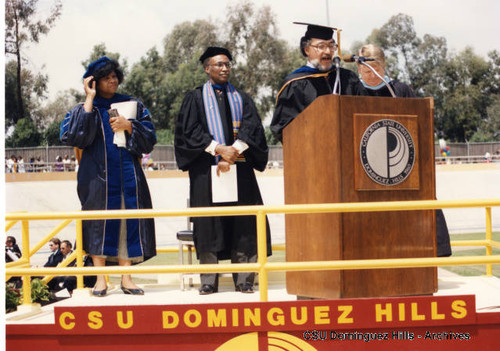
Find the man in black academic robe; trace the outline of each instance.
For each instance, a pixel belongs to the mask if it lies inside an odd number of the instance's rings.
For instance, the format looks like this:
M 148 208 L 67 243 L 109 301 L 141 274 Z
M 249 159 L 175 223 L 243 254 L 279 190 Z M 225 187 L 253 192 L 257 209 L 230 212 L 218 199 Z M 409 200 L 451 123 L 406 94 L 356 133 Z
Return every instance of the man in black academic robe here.
M 244 93 L 236 91 L 229 82 L 232 56 L 227 49 L 210 46 L 200 58 L 209 79 L 206 84 L 187 93 L 182 104 L 176 125 L 175 136 L 175 152 L 177 164 L 181 170 L 189 171 L 190 185 L 190 207 L 199 207 L 241 205 L 263 205 L 254 170 L 263 171 L 267 165 L 268 149 L 260 117 L 252 99 Z M 201 263 L 215 263 L 223 259 L 230 259 L 234 263 L 256 262 L 257 255 L 256 222 L 255 216 L 193 217 L 193 234 L 197 255 Z M 234 164 L 237 171 L 237 202 L 225 203 L 212 203 L 211 167 L 216 165 L 217 173 L 229 171 L 229 167 Z M 254 273 L 239 273 L 233 275 L 236 290 L 246 293 L 253 292 Z M 209 294 L 218 291 L 218 274 L 201 274 L 201 283 L 200 294 Z M 210 128 L 214 111 L 216 122 L 222 131 L 223 137 Z M 267 254 L 271 255 L 270 231 L 267 223 Z M 240 122 L 235 120 L 239 114 Z
M 337 82 L 337 69 L 333 63 L 334 56 L 337 46 L 332 37 L 333 33 L 333 28 L 313 25 L 309 25 L 305 35 L 301 40 L 301 53 L 308 58 L 307 64 L 296 70 L 286 77 L 284 84 L 278 93 L 277 102 L 270 129 L 277 138 L 282 141 L 282 130 L 308 106 L 319 96 L 331 94 L 350 95 L 363 95 L 367 94 L 359 79 L 354 72 L 339 67 L 339 78 Z

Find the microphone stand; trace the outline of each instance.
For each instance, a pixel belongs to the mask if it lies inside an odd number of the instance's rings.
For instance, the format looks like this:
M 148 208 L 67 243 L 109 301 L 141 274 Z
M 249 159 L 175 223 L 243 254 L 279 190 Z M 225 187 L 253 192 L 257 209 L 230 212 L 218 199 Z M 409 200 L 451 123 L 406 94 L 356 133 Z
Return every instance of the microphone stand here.
M 359 57 L 358 62 L 361 64 L 367 67 L 379 78 L 383 81 L 385 85 L 389 90 L 393 98 L 397 97 L 396 96 L 393 90 L 389 84 L 385 81 L 385 79 L 378 74 L 375 69 L 374 69 L 369 65 L 364 62 L 365 61 L 360 58 Z
M 336 56 L 335 56 L 333 60 L 334 63 L 336 68 L 336 74 L 335 81 L 332 94 L 335 95 L 341 95 L 341 91 L 340 74 L 340 57 Z

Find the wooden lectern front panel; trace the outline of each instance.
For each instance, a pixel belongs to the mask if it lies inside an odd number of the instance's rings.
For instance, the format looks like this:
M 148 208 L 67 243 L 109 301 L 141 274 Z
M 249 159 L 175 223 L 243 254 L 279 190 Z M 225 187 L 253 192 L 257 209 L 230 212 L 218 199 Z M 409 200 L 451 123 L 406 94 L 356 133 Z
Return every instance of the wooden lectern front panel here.
M 435 200 L 435 179 L 432 99 L 413 99 L 343 96 L 320 96 L 286 128 L 283 133 L 285 204 L 427 200 Z M 435 211 L 421 211 L 286 215 L 286 230 L 287 261 L 302 261 L 401 258 L 435 256 Z M 437 289 L 436 268 L 413 268 L 409 269 L 391 269 L 301 272 L 287 273 L 287 291 L 300 296 L 321 298 L 393 296 L 431 294 Z
M 366 98 L 359 100 L 344 96 L 341 103 L 342 137 L 342 202 L 361 202 L 427 200 L 435 200 L 435 178 L 433 132 L 433 124 L 430 101 L 426 99 L 378 98 Z M 343 260 L 368 259 L 430 257 L 435 257 L 435 218 L 434 211 L 420 211 L 349 213 L 343 214 Z M 388 269 L 343 271 L 343 297 L 395 296 L 433 293 L 436 288 L 436 268 L 414 268 L 410 269 Z M 378 123 L 383 131 L 389 123 L 398 135 L 397 129 L 405 131 L 397 143 L 397 150 L 401 150 L 401 143 L 413 148 L 414 164 L 404 179 L 397 183 L 398 177 L 384 179 L 387 185 L 377 178 L 371 179 L 363 168 L 362 160 L 363 136 L 373 132 L 369 127 L 375 128 Z M 391 152 L 386 145 L 376 151 L 384 158 L 390 159 Z M 409 141 L 404 140 L 404 133 L 410 134 Z M 409 163 L 408 158 L 402 158 L 404 162 Z
M 333 111 L 338 111 L 339 107 L 338 100 L 321 100 L 321 101 L 307 109 L 286 128 L 283 135 L 285 194 L 285 203 L 290 204 L 321 203 L 334 203 L 340 201 L 340 159 L 335 156 L 340 148 L 338 134 L 338 120 L 332 120 L 327 115 Z M 292 214 L 285 217 L 287 247 L 286 252 L 286 261 L 305 261 L 341 259 L 341 214 Z M 289 293 L 304 296 L 340 296 L 341 273 L 337 271 L 328 272 L 287 272 L 287 289 Z

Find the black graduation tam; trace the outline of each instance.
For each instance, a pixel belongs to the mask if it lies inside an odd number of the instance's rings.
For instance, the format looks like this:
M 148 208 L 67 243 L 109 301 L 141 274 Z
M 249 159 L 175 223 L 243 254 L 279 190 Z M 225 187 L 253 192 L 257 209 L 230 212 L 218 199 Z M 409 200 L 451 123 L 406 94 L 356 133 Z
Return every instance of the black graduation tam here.
M 303 25 L 307 25 L 307 30 L 304 36 L 307 40 L 314 38 L 326 40 L 332 39 L 334 30 L 338 30 L 335 28 L 329 26 L 325 26 L 306 23 L 300 22 L 292 22 L 295 24 Z
M 97 69 L 102 67 L 106 64 L 112 60 L 106 56 L 103 56 L 97 60 L 90 63 L 84 75 L 83 74 L 83 78 L 87 78 L 89 76 L 93 75 L 93 74 Z
M 232 61 L 232 56 L 229 51 L 225 48 L 219 47 L 208 47 L 205 52 L 201 55 L 199 59 L 202 64 L 207 58 L 210 58 L 214 56 L 221 55 L 221 54 L 227 56 L 230 61 Z

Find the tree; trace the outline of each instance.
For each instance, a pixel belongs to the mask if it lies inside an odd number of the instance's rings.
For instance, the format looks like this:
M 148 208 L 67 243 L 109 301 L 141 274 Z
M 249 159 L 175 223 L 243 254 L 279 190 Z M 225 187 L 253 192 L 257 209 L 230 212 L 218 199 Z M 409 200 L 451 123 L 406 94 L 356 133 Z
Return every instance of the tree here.
M 492 103 L 489 91 L 489 82 L 487 81 L 490 66 L 487 61 L 475 54 L 472 48 L 469 47 L 450 58 L 446 66 L 444 87 L 446 91 L 443 98 L 444 128 L 445 134 L 449 139 L 460 142 L 470 140 L 480 127 L 481 123 L 487 118 L 487 108 Z
M 79 101 L 84 101 L 81 99 L 76 99 L 74 90 L 70 89 L 59 93 L 55 99 L 55 100 L 43 107 L 33 115 L 37 117 L 39 130 L 43 130 L 43 143 L 49 145 L 61 145 L 59 138 L 59 127 L 66 113 Z
M 123 91 L 127 94 L 137 97 L 147 106 L 155 122 L 157 128 L 167 127 L 168 123 L 166 116 L 168 115 L 165 93 L 166 75 L 165 62 L 159 53 L 155 48 L 151 48 L 145 56 L 141 58 L 139 62 L 133 65 L 130 72 L 124 82 Z
M 200 56 L 208 46 L 221 46 L 224 44 L 218 39 L 222 34 L 218 33 L 217 26 L 206 20 L 197 20 L 193 22 L 184 22 L 175 26 L 171 33 L 166 36 L 164 40 L 163 53 L 164 51 L 163 59 L 165 63 L 165 68 L 166 72 L 175 72 L 181 64 L 186 63 Z
M 5 54 L 15 55 L 16 67 L 16 109 L 12 116 L 14 124 L 21 118 L 25 117 L 25 111 L 23 102 L 22 87 L 23 83 L 22 76 L 23 51 L 28 42 L 34 42 L 38 44 L 41 34 L 47 34 L 53 25 L 56 19 L 60 16 L 62 5 L 61 0 L 56 0 L 49 16 L 44 19 L 38 19 L 39 15 L 37 11 L 37 6 L 38 0 L 7 0 L 5 6 Z
M 391 17 L 388 22 L 381 27 L 379 31 L 376 31 L 376 41 L 385 51 L 386 56 L 392 57 L 396 66 L 388 65 L 388 72 L 392 73 L 392 77 L 409 84 L 413 86 L 414 82 L 417 78 L 417 73 L 414 67 L 413 59 L 418 48 L 422 41 L 417 37 L 412 17 L 401 13 Z
M 252 95 L 263 118 L 273 109 L 275 97 L 286 75 L 302 64 L 304 60 L 297 48 L 291 49 L 284 41 L 279 39 L 274 16 L 268 7 L 257 9 L 248 1 L 227 8 L 225 19 L 226 26 L 220 26 L 207 20 L 199 20 L 179 24 L 164 38 L 163 56 L 153 47 L 138 63 L 133 65 L 124 84 L 124 91 L 142 100 L 150 110 L 157 129 L 167 128 L 173 130 L 185 93 L 195 87 L 202 85 L 207 79 L 202 66 L 199 61 L 199 57 L 208 46 L 225 46 L 232 52 L 234 65 L 231 80 L 236 87 Z
M 235 56 L 236 66 L 232 74 L 232 78 L 238 87 L 247 92 L 255 101 L 261 117 L 265 117 L 273 108 L 276 96 L 286 75 L 303 64 L 304 60 L 298 49 L 298 44 L 296 49 L 289 48 L 286 42 L 280 39 L 275 16 L 268 5 L 257 9 L 249 0 L 236 5 L 228 7 L 226 20 L 228 24 L 228 40 L 226 45 Z
M 94 45 L 92 51 L 87 59 L 81 62 L 82 66 L 86 70 L 89 64 L 98 59 L 104 56 L 106 56 L 119 62 L 122 69 L 126 74 L 128 64 L 126 60 L 122 60 L 120 63 L 120 54 L 118 53 L 109 52 L 106 48 L 106 46 L 103 42 L 98 44 Z
M 13 133 L 10 137 L 6 138 L 6 147 L 25 147 L 36 146 L 40 145 L 41 135 L 38 131 L 33 122 L 29 117 L 19 120 Z
M 40 73 L 36 74 L 26 69 L 22 69 L 21 74 L 21 80 L 23 83 L 21 87 L 21 102 L 26 115 L 31 116 L 36 120 L 37 118 L 33 116 L 37 114 L 38 109 L 45 97 L 47 86 L 48 76 Z M 19 118 L 18 112 L 19 110 L 19 103 L 16 97 L 17 85 L 17 65 L 16 61 L 12 60 L 5 64 L 5 102 L 6 128 L 14 124 Z

